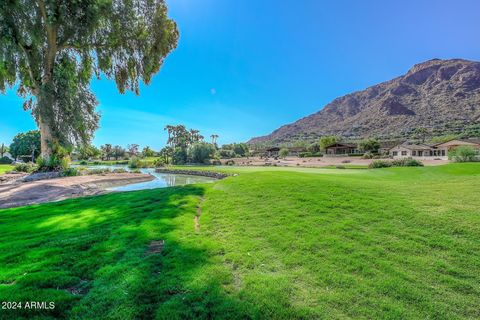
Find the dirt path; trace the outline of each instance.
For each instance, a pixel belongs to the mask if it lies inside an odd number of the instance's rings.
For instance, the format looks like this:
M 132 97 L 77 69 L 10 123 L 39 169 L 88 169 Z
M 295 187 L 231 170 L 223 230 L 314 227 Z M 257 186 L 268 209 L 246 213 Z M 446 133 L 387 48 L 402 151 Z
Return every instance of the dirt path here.
M 145 174 L 127 173 L 110 173 L 112 174 L 77 176 L 27 182 L 23 182 L 19 180 L 0 183 L 0 208 L 8 208 L 41 203 L 58 201 L 70 198 L 107 193 L 106 188 L 154 180 L 153 176 Z

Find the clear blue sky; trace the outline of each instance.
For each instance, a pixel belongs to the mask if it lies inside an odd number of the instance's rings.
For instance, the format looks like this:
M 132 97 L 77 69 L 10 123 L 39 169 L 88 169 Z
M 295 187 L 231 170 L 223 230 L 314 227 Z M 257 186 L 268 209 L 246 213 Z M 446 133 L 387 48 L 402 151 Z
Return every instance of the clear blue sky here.
M 404 73 L 415 63 L 434 58 L 463 58 L 480 61 L 480 2 L 476 0 L 437 1 L 337 0 L 168 0 L 170 16 L 177 21 L 181 35 L 178 48 L 168 57 L 164 66 L 148 87 L 142 86 L 140 97 L 130 94 L 120 95 L 111 81 L 93 81 L 93 88 L 100 102 L 101 124 L 94 141 L 96 145 L 107 143 L 123 145 L 137 143 L 158 149 L 165 144 L 166 137 L 163 128 L 166 124 L 183 124 L 200 130 L 206 137 L 215 132 L 220 135 L 219 142 L 245 141 L 254 136 L 267 134 L 278 127 L 315 112 L 336 97 L 387 80 Z M 9 142 L 16 133 L 36 127 L 30 116 L 22 110 L 21 100 L 12 92 L 0 97 L 0 142 Z

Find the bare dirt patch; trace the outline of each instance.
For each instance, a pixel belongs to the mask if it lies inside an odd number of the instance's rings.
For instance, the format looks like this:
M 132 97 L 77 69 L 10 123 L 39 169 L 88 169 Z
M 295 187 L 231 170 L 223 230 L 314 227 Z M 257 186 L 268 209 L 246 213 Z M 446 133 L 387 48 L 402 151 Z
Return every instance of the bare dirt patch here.
M 165 241 L 163 240 L 155 240 L 157 241 L 152 241 L 149 245 L 146 255 L 159 254 L 162 252 L 165 244 Z
M 44 180 L 24 182 L 19 179 L 11 180 L 0 184 L 0 208 L 8 208 L 41 203 L 58 201 L 78 197 L 102 194 L 108 192 L 106 189 L 111 187 L 149 181 L 155 178 L 149 174 L 126 173 L 109 173 L 109 174 L 68 177 Z
M 276 166 L 299 167 L 320 167 L 339 166 L 352 165 L 367 166 L 374 160 L 370 159 L 363 159 L 359 157 L 310 157 L 306 158 L 294 157 L 289 156 L 284 159 L 280 158 L 262 158 L 258 157 L 240 158 L 228 159 L 222 160 L 222 164 L 226 165 L 226 161 L 233 160 L 235 165 L 244 166 Z M 420 160 L 427 166 L 447 164 L 449 160 L 435 160 L 431 159 L 425 160 Z

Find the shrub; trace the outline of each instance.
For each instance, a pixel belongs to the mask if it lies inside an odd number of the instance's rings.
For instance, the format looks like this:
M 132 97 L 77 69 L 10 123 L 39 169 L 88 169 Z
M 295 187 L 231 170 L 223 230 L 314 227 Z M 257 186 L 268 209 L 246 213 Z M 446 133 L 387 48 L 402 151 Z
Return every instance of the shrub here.
M 369 164 L 369 168 L 373 169 L 376 168 L 382 168 L 391 167 L 392 165 L 393 164 L 389 161 L 383 160 L 377 160 L 373 161 Z
M 156 158 L 153 162 L 153 165 L 156 167 L 163 167 L 165 166 L 165 162 L 164 159 L 160 158 L 157 159 Z
M 140 159 L 136 157 L 132 157 L 129 162 L 128 165 L 128 167 L 132 169 L 136 169 L 140 167 Z
M 474 148 L 467 146 L 461 146 L 449 152 L 448 157 L 449 155 L 449 159 L 453 160 L 455 162 L 471 162 L 478 161 L 478 153 Z
M 78 163 L 81 165 L 88 165 L 88 161 L 84 160 L 83 160 Z
M 11 164 L 13 161 L 9 158 L 5 156 L 1 158 L 0 159 L 0 164 Z
M 47 171 L 64 171 L 69 168 L 70 164 L 70 159 L 66 156 L 62 156 L 52 155 L 50 158 L 46 159 L 39 157 L 36 162 L 38 167 L 37 171 L 49 172 Z
M 16 165 L 15 166 L 14 170 L 18 172 L 21 172 L 30 173 L 36 170 L 36 165 L 31 162 L 27 163 L 20 163 Z
M 367 152 L 363 154 L 362 158 L 365 159 L 371 159 L 375 156 L 370 152 Z
M 233 160 L 228 160 L 224 163 L 227 165 L 231 166 L 235 165 L 235 161 Z
M 128 171 L 122 168 L 116 168 L 118 169 L 113 169 L 112 172 L 115 173 L 127 173 Z
M 63 169 L 62 176 L 66 177 L 75 176 L 81 175 L 80 174 L 80 173 L 77 169 L 70 167 L 64 170 Z
M 342 160 L 341 163 L 349 163 L 352 161 L 348 160 Z
M 281 150 L 280 148 L 279 155 L 282 158 L 286 158 L 288 156 L 289 152 L 290 151 L 286 148 L 282 148 Z
M 423 166 L 423 164 L 421 161 L 411 158 L 405 158 L 401 159 L 397 159 L 390 161 L 392 162 L 392 166 L 397 166 L 404 167 L 409 166 L 407 167 L 418 166 Z
M 373 169 L 376 168 L 397 167 L 404 167 L 423 166 L 422 162 L 418 160 L 410 158 L 405 158 L 403 159 L 396 159 L 392 161 L 386 160 L 375 160 L 370 163 L 369 168 Z

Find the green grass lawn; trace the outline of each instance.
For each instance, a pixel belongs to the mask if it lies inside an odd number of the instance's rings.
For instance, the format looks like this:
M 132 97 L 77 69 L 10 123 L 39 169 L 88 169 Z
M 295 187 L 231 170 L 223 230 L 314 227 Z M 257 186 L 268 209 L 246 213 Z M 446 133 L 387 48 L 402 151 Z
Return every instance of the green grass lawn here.
M 0 174 L 4 174 L 6 172 L 13 170 L 14 166 L 6 164 L 0 164 Z
M 284 168 L 220 168 L 225 171 L 240 174 L 215 183 L 108 195 L 0 211 L 0 296 L 2 301 L 55 301 L 56 309 L 43 311 L 20 310 L 10 311 L 0 309 L 0 318 L 41 317 L 84 319 L 243 319 L 254 318 L 277 319 L 380 319 L 475 319 L 480 317 L 480 164 L 453 164 L 439 167 L 393 168 L 372 170 Z M 196 230 L 193 218 L 200 214 L 200 227 Z M 153 241 L 165 241 L 163 247 Z

